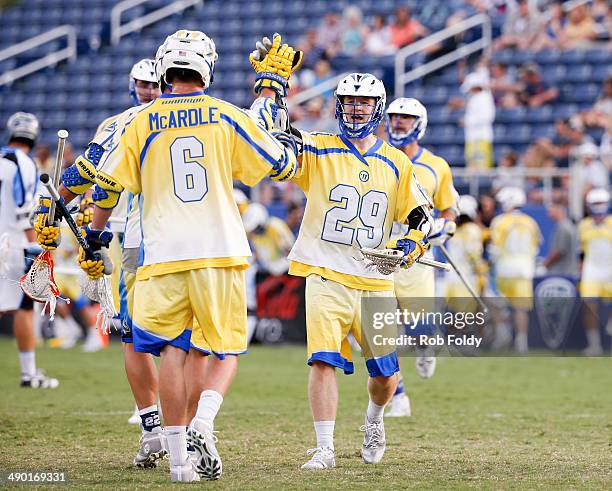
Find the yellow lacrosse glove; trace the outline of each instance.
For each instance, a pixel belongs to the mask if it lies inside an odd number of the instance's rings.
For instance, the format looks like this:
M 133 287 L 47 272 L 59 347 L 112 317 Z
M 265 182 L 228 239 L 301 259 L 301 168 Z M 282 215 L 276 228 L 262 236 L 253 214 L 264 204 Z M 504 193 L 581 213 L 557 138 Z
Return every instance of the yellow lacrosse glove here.
M 251 53 L 249 59 L 252 66 L 257 74 L 254 89 L 258 95 L 263 88 L 268 88 L 273 90 L 281 97 L 285 97 L 290 86 L 290 78 L 292 73 L 298 68 L 302 61 L 303 56 L 302 52 L 293 48 L 287 44 L 281 44 L 282 39 L 280 34 L 275 33 L 271 42 L 265 37 L 262 42 L 257 42 L 257 49 Z
M 34 229 L 37 237 L 37 241 L 42 248 L 48 250 L 55 250 L 59 245 L 61 238 L 60 234 L 59 219 L 56 211 L 56 221 L 50 225 L 48 223 L 48 216 L 51 199 L 47 197 L 40 197 L 38 205 L 35 211 Z
M 89 225 L 92 221 L 95 207 L 94 204 L 93 199 L 89 198 L 83 198 L 80 203 L 79 213 L 77 214 L 76 223 L 79 227 L 85 226 Z
M 87 227 L 81 227 L 81 233 L 86 240 L 90 249 L 88 254 L 82 247 L 79 247 L 78 263 L 82 270 L 92 279 L 97 279 L 101 277 L 105 274 L 112 274 L 112 262 L 108 256 L 107 251 L 113 235 L 110 231 L 104 230 L 94 230 Z
M 424 233 L 418 230 L 410 230 L 406 236 L 388 241 L 385 247 L 388 249 L 394 249 L 402 251 L 404 255 L 404 258 L 400 266 L 405 269 L 411 267 L 427 250 L 430 246 Z

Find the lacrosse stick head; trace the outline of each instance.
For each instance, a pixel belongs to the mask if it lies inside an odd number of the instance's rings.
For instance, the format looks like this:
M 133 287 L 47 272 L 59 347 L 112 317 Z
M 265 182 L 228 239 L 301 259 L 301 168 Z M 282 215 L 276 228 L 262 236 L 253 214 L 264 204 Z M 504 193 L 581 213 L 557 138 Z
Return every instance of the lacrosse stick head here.
M 28 272 L 21 277 L 20 284 L 22 291 L 36 302 L 44 303 L 43 314 L 47 306 L 49 306 L 49 314 L 51 319 L 54 319 L 55 308 L 57 299 L 60 295 L 59 289 L 55 281 L 53 272 L 54 268 L 54 264 L 53 257 L 50 251 L 44 251 L 37 256 Z
M 401 264 L 403 260 L 404 256 L 402 251 L 394 249 L 383 249 L 363 248 L 359 250 L 363 255 L 365 259 L 369 261 L 368 267 L 376 268 L 378 272 L 384 275 L 389 275 L 399 270 Z
M 115 308 L 113 296 L 109 277 L 105 275 L 96 279 L 92 279 L 85 275 L 80 276 L 80 286 L 83 293 L 91 300 L 100 305 L 100 310 L 97 316 L 96 326 L 105 334 L 109 334 L 111 327 L 116 326 L 113 320 L 118 314 Z

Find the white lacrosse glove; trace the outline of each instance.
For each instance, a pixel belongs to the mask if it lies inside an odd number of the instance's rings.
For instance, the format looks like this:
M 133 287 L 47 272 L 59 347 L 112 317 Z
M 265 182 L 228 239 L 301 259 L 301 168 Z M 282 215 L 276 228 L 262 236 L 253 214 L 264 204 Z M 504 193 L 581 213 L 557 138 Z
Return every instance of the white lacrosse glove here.
M 442 245 L 454 235 L 456 231 L 456 225 L 454 221 L 443 218 L 438 218 L 433 221 L 432 229 L 428 237 L 429 243 L 433 246 L 438 246 Z

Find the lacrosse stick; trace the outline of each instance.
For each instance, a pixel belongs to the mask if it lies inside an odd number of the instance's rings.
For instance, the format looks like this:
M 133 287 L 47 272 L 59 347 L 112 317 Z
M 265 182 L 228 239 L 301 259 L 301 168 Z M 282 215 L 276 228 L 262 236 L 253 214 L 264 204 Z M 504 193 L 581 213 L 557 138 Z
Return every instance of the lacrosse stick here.
M 404 259 L 404 255 L 402 251 L 395 249 L 385 249 L 361 248 L 360 251 L 366 260 L 370 261 L 370 265 L 376 268 L 382 275 L 388 275 L 398 271 L 401 263 Z M 428 258 L 421 257 L 416 262 L 424 265 L 449 271 L 451 266 Z
M 53 170 L 53 184 L 56 189 L 59 185 L 64 155 L 65 144 L 67 139 L 69 135 L 68 131 L 64 130 L 59 130 L 57 134 L 58 138 L 58 144 L 57 149 L 56 158 Z M 49 208 L 48 223 L 51 224 L 54 222 L 55 214 L 55 200 L 52 200 Z
M 53 257 L 50 251 L 46 250 L 37 256 L 27 273 L 20 278 L 20 286 L 24 293 L 33 300 L 44 304 L 42 310 L 43 315 L 48 306 L 49 317 L 53 321 L 58 297 L 60 297 L 60 292 L 54 278 L 54 266 Z
M 448 262 L 454 270 L 464 285 L 471 295 L 477 302 L 485 314 L 488 313 L 488 309 L 484 302 L 464 276 L 462 272 L 457 266 L 455 262 L 454 262 L 445 246 L 443 244 L 439 246 L 440 250 L 445 257 Z

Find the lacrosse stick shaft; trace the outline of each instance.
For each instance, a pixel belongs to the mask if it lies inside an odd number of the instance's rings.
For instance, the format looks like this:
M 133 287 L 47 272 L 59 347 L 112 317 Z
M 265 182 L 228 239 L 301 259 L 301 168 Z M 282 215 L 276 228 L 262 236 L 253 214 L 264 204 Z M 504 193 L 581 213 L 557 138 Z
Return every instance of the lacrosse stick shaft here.
M 424 265 L 440 269 L 447 271 L 450 271 L 450 267 L 448 264 L 444 263 L 431 259 L 423 257 L 420 257 L 416 262 Z
M 68 137 L 68 132 L 65 130 L 59 130 L 57 135 L 58 137 L 58 143 L 56 157 L 53 170 L 52 183 L 56 190 L 59 185 L 64 156 L 65 144 Z M 52 200 L 49 208 L 48 223 L 53 223 L 55 216 L 56 201 Z
M 87 252 L 89 252 L 89 245 L 80 232 L 77 225 L 64 204 L 61 200 L 57 190 L 51 181 L 49 175 L 44 172 L 40 177 L 41 182 L 43 183 L 49 192 L 52 199 L 52 204 L 56 204 L 61 214 L 65 219 L 69 227 L 75 236 L 81 247 Z
M 444 245 L 440 245 L 439 247 L 442 253 L 445 257 L 471 295 L 478 303 L 483 311 L 483 312 L 487 313 L 488 309 L 481 297 L 478 295 L 472 286 L 467 280 L 461 271 L 451 257 L 448 251 Z

